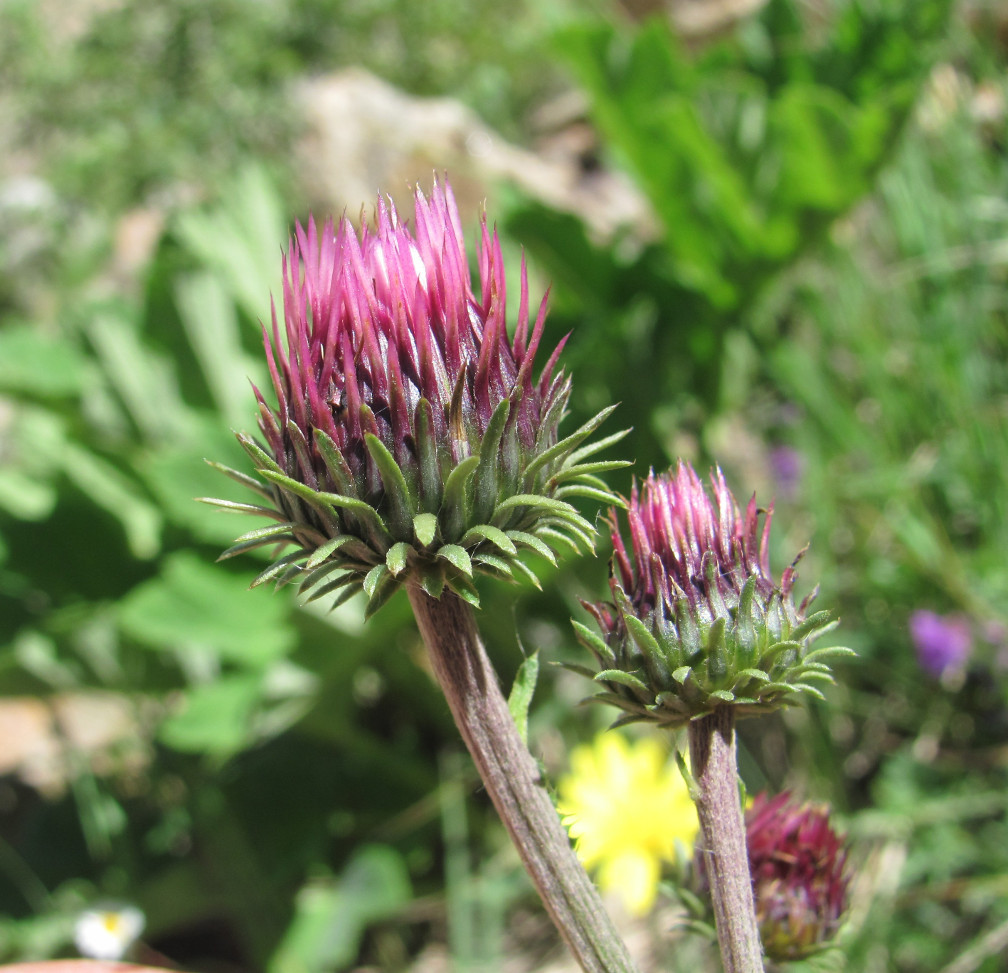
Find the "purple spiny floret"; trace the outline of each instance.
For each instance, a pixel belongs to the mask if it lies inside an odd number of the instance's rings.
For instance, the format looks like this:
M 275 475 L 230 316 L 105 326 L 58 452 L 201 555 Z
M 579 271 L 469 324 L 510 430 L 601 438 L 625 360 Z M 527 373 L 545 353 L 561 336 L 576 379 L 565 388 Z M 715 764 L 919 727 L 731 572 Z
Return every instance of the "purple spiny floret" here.
M 710 622 L 726 602 L 737 598 L 747 580 L 753 579 L 758 597 L 767 600 L 778 586 L 782 596 L 789 595 L 796 579 L 795 562 L 783 572 L 779 586 L 772 581 L 769 560 L 769 533 L 773 510 L 760 510 L 753 495 L 742 516 L 719 468 L 711 472 L 713 502 L 692 466 L 680 460 L 674 474 L 656 476 L 652 470 L 642 488 L 633 487 L 628 510 L 632 558 L 625 547 L 615 510 L 610 517 L 616 579 L 636 607 L 645 612 L 654 610 L 660 602 L 670 612 L 683 597 Z
M 429 200 L 417 189 L 415 201 L 415 234 L 399 217 L 391 203 L 378 202 L 375 230 L 365 225 L 359 234 L 345 217 L 337 223 L 298 225 L 283 264 L 283 337 L 274 306 L 271 334 L 263 330 L 268 364 L 279 407 L 274 413 L 257 388 L 261 429 L 277 461 L 293 478 L 325 490 L 325 466 L 312 445 L 312 429 L 323 430 L 342 452 L 363 495 L 372 497 L 381 491 L 380 474 L 365 446 L 365 435 L 371 433 L 385 444 L 405 473 L 415 467 L 417 406 L 422 398 L 430 404 L 435 439 L 446 469 L 477 451 L 496 407 L 520 389 L 520 398 L 512 418 L 521 447 L 532 450 L 544 414 L 564 390 L 564 379 L 553 374 L 561 342 L 536 382 L 532 368 L 542 336 L 546 305 L 544 296 L 534 323 L 530 321 L 527 273 L 523 261 L 517 326 L 510 342 L 505 324 L 506 290 L 500 241 L 483 220 L 479 257 L 480 297 L 474 294 L 458 213 L 450 187 L 436 185 Z

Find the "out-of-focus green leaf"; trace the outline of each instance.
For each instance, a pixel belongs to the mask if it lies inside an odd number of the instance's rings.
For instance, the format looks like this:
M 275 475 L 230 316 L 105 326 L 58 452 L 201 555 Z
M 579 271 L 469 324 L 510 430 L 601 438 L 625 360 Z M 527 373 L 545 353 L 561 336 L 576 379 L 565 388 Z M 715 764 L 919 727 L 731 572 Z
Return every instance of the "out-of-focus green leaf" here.
M 45 334 L 28 324 L 4 325 L 0 332 L 0 392 L 20 394 L 30 398 L 45 398 L 75 395 L 81 391 L 86 381 L 88 366 L 82 354 L 70 343 Z
M 177 750 L 224 758 L 240 750 L 247 745 L 251 737 L 252 714 L 261 696 L 262 674 L 253 672 L 228 676 L 187 690 L 183 696 L 180 710 L 163 721 L 159 728 L 158 735 L 162 742 Z
M 252 165 L 243 170 L 236 178 L 228 194 L 216 209 L 204 212 L 189 210 L 179 216 L 175 229 L 181 241 L 203 264 L 219 273 L 239 306 L 252 321 L 268 321 L 270 314 L 269 294 L 279 294 L 281 289 L 279 247 L 287 240 L 286 220 L 279 195 L 262 167 Z
M 182 324 L 220 414 L 216 420 L 238 429 L 250 420 L 254 401 L 249 385 L 250 378 L 260 385 L 265 369 L 261 362 L 254 360 L 242 350 L 235 306 L 219 278 L 207 272 L 180 277 L 175 286 L 175 295 Z
M 260 668 L 288 651 L 294 642 L 294 633 L 287 623 L 291 601 L 284 597 L 270 597 L 268 593 L 248 591 L 248 575 L 237 576 L 222 568 L 210 565 L 194 553 L 180 552 L 166 558 L 160 576 L 138 586 L 119 604 L 118 615 L 123 630 L 141 642 L 156 648 L 178 651 L 199 650 L 249 668 Z
M 407 869 L 399 853 L 384 845 L 366 845 L 357 851 L 337 880 L 304 886 L 297 896 L 294 918 L 284 938 L 269 964 L 267 973 L 321 973 L 349 968 L 356 959 L 361 937 L 370 924 L 391 917 L 409 901 L 412 893 Z

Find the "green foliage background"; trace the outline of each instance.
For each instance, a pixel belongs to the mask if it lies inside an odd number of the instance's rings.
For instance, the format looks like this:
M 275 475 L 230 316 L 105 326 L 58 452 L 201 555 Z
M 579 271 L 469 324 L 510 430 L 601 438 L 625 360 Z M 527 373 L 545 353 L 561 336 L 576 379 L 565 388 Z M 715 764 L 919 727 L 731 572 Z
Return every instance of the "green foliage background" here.
M 610 8 L 332 0 L 176 0 L 157 5 L 130 0 L 103 6 L 76 31 L 44 5 L 11 1 L 0 7 L 0 116 L 8 155 L 29 160 L 33 179 L 0 183 L 0 692 L 6 700 L 39 699 L 50 715 L 81 694 L 122 708 L 131 730 L 100 755 L 60 738 L 48 787 L 6 766 L 0 786 L 0 960 L 71 955 L 70 930 L 80 907 L 103 898 L 136 902 L 147 913 L 147 942 L 188 968 L 292 971 L 407 969 L 426 944 L 447 939 L 458 969 L 495 968 L 516 942 L 511 919 L 535 901 L 458 744 L 403 599 L 395 599 L 365 626 L 354 602 L 335 611 L 248 589 L 254 557 L 214 564 L 218 552 L 248 524 L 191 501 L 229 488 L 203 457 L 243 467 L 231 430 L 253 427 L 248 380 L 263 383 L 260 333 L 290 220 L 304 209 L 289 147 L 294 135 L 284 84 L 311 73 L 359 63 L 415 93 L 457 95 L 512 138 L 527 139 L 532 108 L 570 85 L 583 91 L 604 163 L 625 170 L 651 204 L 656 227 L 600 244 L 578 219 L 511 192 L 497 222 L 527 253 L 536 277 L 553 281 L 551 334 L 574 331 L 565 358 L 575 382 L 570 428 L 614 400 L 639 474 L 685 457 L 722 464 L 738 494 L 776 495 L 775 554 L 781 568 L 810 540 L 802 572 L 842 616 L 844 640 L 859 652 L 825 702 L 743 726 L 743 772 L 750 790 L 787 787 L 832 804 L 851 836 L 856 872 L 854 910 L 833 965 L 855 971 L 996 971 L 1008 912 L 1006 568 L 1008 165 L 1005 154 L 1005 54 L 992 5 L 862 0 L 816 6 L 776 0 L 716 41 L 689 48 L 659 20 L 636 23 Z M 506 684 L 532 649 L 548 661 L 579 660 L 568 619 L 605 590 L 605 546 L 598 561 L 539 567 L 545 589 L 485 587 L 482 626 Z M 591 688 L 546 665 L 530 710 L 530 738 L 557 771 L 567 746 L 593 733 L 606 718 L 571 705 Z M 962 680 L 938 682 L 918 669 L 906 626 L 911 610 L 965 613 L 976 631 L 973 659 Z M 136 281 L 118 277 L 110 260 L 118 218 L 139 206 L 166 214 L 157 248 Z M 665 935 L 669 970 L 714 960 Z M 773 479 L 781 446 L 800 456 L 800 481 Z M 971 110 L 982 92 L 1002 105 L 992 123 Z

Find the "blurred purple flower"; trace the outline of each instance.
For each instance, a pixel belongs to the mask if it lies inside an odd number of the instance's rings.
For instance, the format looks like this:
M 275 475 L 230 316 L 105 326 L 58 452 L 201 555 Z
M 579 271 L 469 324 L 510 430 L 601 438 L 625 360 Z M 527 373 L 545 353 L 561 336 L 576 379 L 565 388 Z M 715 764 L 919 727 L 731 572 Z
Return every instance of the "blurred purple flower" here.
M 940 678 L 947 672 L 962 668 L 971 653 L 973 640 L 969 619 L 961 615 L 940 615 L 928 610 L 916 610 L 909 616 L 909 629 L 920 666 L 933 677 Z
M 769 453 L 769 459 L 771 470 L 777 489 L 783 498 L 792 499 L 797 493 L 801 484 L 805 468 L 805 458 L 801 453 L 792 447 L 785 445 L 780 445 L 772 448 Z

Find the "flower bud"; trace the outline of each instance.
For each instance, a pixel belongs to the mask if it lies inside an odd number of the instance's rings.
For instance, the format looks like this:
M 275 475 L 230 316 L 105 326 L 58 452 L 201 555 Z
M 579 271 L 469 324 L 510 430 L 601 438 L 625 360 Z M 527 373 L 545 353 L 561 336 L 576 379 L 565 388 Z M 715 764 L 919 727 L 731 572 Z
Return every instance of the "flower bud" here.
M 772 512 L 759 509 L 753 496 L 742 516 L 720 470 L 712 472 L 713 502 L 692 467 L 680 461 L 676 472 L 657 477 L 652 471 L 640 490 L 635 483 L 628 508 L 631 545 L 627 551 L 615 511 L 609 511 L 614 551 L 610 574 L 613 601 L 586 605 L 601 629 L 601 637 L 575 622 L 578 638 L 594 655 L 602 671 L 582 670 L 605 688 L 595 698 L 621 707 L 627 714 L 619 721 L 646 720 L 669 726 L 682 725 L 727 703 L 741 716 L 767 711 L 792 702 L 800 692 L 821 696 L 813 681 L 833 681 L 825 658 L 851 652 L 843 648 L 810 648 L 814 641 L 836 626 L 826 611 L 806 614 L 815 590 L 796 607 L 792 595 L 800 553 L 776 583 L 770 575 L 768 542 Z
M 827 946 L 835 935 L 848 906 L 849 877 L 846 873 L 846 850 L 830 825 L 828 809 L 824 805 L 794 804 L 786 791 L 773 799 L 759 793 L 746 813 L 747 842 L 758 924 L 765 952 L 772 959 L 783 961 L 803 958 Z
M 557 434 L 570 395 L 570 381 L 557 365 L 563 339 L 536 378 L 533 365 L 544 333 L 546 297 L 532 320 L 526 271 L 522 264 L 517 325 L 512 338 L 507 335 L 505 278 L 500 244 L 483 219 L 479 257 L 480 297 L 474 294 L 456 204 L 448 185 L 415 196 L 415 231 L 400 221 L 393 206 L 378 200 L 376 228 L 356 232 L 349 222 L 298 225 L 283 264 L 283 327 L 275 311 L 264 342 L 276 407 L 256 388 L 262 442 L 238 435 L 264 484 L 235 471 L 223 470 L 264 496 L 265 507 L 219 502 L 222 506 L 273 517 L 279 523 L 244 534 L 223 556 L 278 542 L 295 548 L 268 567 L 254 582 L 299 580 L 309 598 L 338 593 L 337 603 L 364 589 L 372 613 L 403 583 L 415 582 L 435 598 L 447 587 L 475 605 L 474 571 L 509 577 L 518 572 L 537 579 L 519 557 L 524 548 L 553 561 L 558 541 L 576 549 L 593 547 L 594 528 L 568 500 L 579 495 L 610 502 L 616 498 L 595 475 L 625 463 L 584 461 L 620 436 L 584 445 L 612 410 L 608 408 L 564 440 Z

